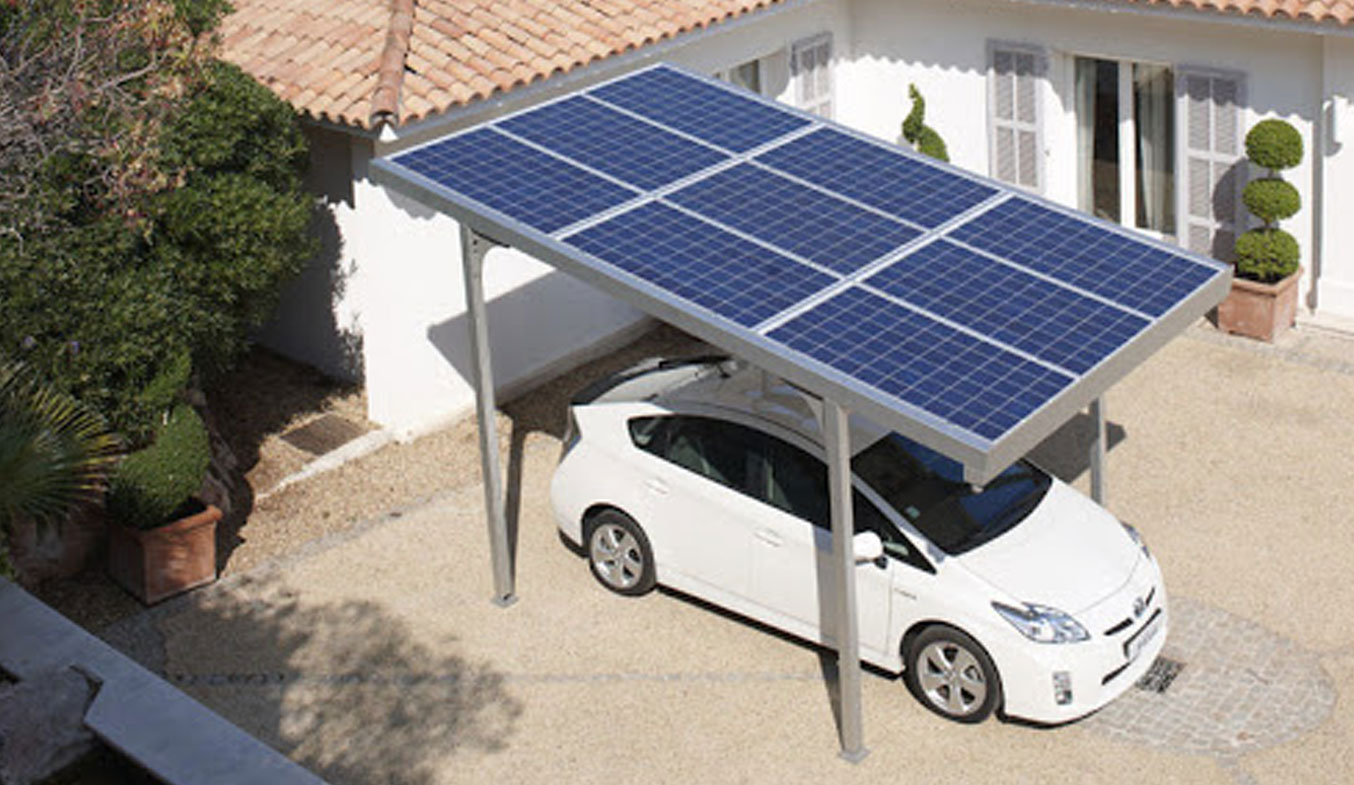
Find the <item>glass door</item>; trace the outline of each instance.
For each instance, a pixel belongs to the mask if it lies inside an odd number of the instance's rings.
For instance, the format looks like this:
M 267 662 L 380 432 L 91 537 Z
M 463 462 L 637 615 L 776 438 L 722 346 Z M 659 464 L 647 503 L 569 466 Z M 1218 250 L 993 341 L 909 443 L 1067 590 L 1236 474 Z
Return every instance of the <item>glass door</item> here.
M 1173 72 L 1166 66 L 1076 56 L 1074 73 L 1080 210 L 1172 241 L 1176 233 Z

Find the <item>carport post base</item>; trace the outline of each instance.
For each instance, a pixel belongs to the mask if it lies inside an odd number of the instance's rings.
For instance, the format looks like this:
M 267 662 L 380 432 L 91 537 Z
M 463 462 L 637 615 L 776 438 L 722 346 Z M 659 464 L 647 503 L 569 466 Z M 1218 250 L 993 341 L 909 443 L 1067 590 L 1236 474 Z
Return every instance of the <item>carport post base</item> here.
M 863 726 L 861 696 L 861 673 L 856 594 L 856 573 L 850 465 L 849 424 L 847 411 L 835 401 L 823 400 L 824 432 L 828 461 L 832 540 L 837 587 L 835 612 L 837 619 L 838 690 L 841 750 L 840 758 L 857 764 L 869 754 L 863 743 Z
M 460 231 L 462 262 L 473 359 L 474 385 L 476 393 L 479 441 L 494 584 L 494 604 L 504 608 L 515 602 L 515 580 L 508 538 L 495 413 L 495 400 L 483 282 L 483 263 L 485 255 L 496 244 L 462 224 Z
M 1092 401 L 1090 405 L 1090 416 L 1094 430 L 1094 434 L 1091 443 L 1089 460 L 1091 497 L 1098 504 L 1104 507 L 1106 498 L 1105 485 L 1105 464 L 1107 444 L 1107 426 L 1103 396 Z

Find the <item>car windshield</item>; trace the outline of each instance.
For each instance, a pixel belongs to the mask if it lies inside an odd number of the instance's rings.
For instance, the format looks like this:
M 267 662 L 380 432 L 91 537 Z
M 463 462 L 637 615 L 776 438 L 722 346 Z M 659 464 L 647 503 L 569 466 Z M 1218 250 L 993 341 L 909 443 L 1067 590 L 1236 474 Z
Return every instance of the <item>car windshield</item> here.
M 1035 508 L 1048 490 L 1052 480 L 1045 472 L 1024 461 L 1015 464 L 980 489 L 964 481 L 962 464 L 898 434 L 890 434 L 855 456 L 852 461 L 853 472 L 869 485 L 905 519 L 940 549 L 952 555 L 967 551 L 991 540 L 1015 526 Z

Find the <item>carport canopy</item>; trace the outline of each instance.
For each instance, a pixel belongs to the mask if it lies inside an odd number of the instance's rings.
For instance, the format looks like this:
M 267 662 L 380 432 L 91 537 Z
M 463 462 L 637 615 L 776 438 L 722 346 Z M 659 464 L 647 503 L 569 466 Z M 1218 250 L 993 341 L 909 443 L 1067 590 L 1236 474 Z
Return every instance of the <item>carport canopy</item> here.
M 377 160 L 373 179 L 460 221 L 497 601 L 511 602 L 513 586 L 500 485 L 482 281 L 483 258 L 493 244 L 513 246 L 820 397 L 830 477 L 843 756 L 856 761 L 865 754 L 861 737 L 849 464 L 847 413 L 855 412 L 955 459 L 973 484 L 987 483 L 1088 404 L 1099 423 L 1096 455 L 1104 453 L 1102 393 L 1223 298 L 1231 282 L 1228 266 L 1070 210 L 1007 184 L 984 178 L 708 78 L 662 63 Z M 1101 460 L 1092 459 L 1093 486 L 1100 497 Z

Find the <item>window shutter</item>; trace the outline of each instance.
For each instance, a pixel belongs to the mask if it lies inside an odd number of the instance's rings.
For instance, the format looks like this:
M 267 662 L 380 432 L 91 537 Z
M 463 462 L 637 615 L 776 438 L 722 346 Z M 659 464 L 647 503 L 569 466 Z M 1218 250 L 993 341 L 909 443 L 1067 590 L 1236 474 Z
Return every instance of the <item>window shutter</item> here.
M 989 147 L 989 173 L 998 179 L 1038 192 L 1043 191 L 1042 132 L 1041 126 L 1042 114 L 1039 99 L 1039 82 L 1045 75 L 1046 58 L 1042 49 L 1014 44 L 992 43 L 989 47 L 988 87 Z
M 1179 215 L 1183 217 L 1181 244 L 1190 250 L 1229 262 L 1234 261 L 1234 246 L 1238 233 L 1244 229 L 1240 195 L 1246 176 L 1241 130 L 1244 81 L 1240 75 L 1181 68 L 1177 77 L 1177 116 L 1184 120 L 1180 135 L 1182 149 L 1184 187 L 1180 189 Z
M 797 104 L 799 108 L 830 119 L 833 115 L 832 96 L 832 40 L 829 33 L 795 42 L 791 48 L 791 71 L 794 84 Z

